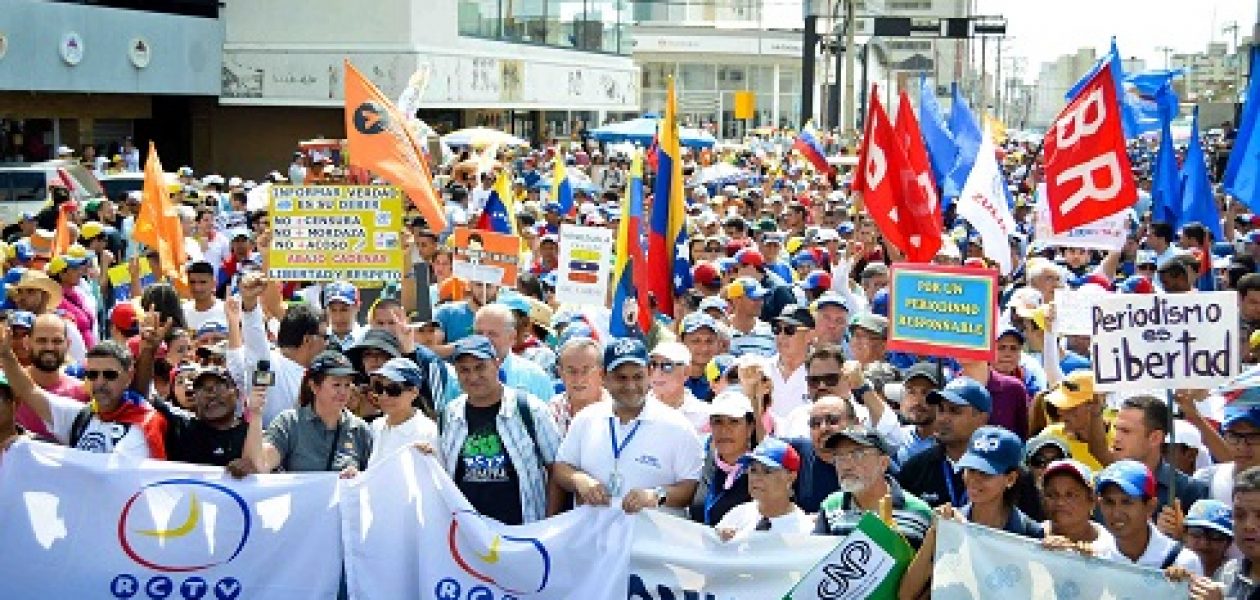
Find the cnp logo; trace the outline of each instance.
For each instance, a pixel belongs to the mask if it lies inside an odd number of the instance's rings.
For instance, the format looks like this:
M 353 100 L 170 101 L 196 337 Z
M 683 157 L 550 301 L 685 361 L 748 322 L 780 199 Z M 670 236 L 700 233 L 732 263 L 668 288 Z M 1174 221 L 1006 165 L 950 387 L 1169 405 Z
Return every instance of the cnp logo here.
M 463 524 L 468 528 L 481 517 L 470 511 L 453 513 L 448 535 L 448 542 L 452 558 L 461 569 L 476 580 L 492 585 L 509 594 L 516 595 L 536 594 L 544 590 L 548 584 L 551 567 L 551 558 L 545 546 L 536 538 L 495 534 L 487 548 L 474 548 L 470 536 L 458 534 L 462 519 L 469 520 Z
M 146 485 L 127 500 L 119 516 L 117 531 L 121 548 L 137 564 L 156 571 L 171 573 L 199 571 L 230 562 L 241 553 L 250 535 L 251 523 L 250 509 L 244 499 L 234 491 L 219 484 L 191 479 L 168 479 Z

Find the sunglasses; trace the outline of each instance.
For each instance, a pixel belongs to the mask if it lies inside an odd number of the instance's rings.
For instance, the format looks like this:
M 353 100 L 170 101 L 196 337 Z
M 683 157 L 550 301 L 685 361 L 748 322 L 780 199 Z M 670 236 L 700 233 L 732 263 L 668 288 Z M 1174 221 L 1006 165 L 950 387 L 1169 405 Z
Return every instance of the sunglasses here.
M 84 380 L 93 381 L 102 377 L 107 381 L 112 381 L 116 380 L 121 376 L 121 372 L 116 370 L 84 370 Z
M 379 382 L 375 382 L 372 386 L 372 391 L 378 395 L 387 395 L 393 397 L 399 396 L 405 391 L 406 387 L 402 384 L 394 382 L 383 384 Z
M 790 336 L 792 336 L 796 334 L 800 328 L 794 324 L 773 323 L 771 326 L 771 330 L 774 335 L 784 334 Z
M 738 372 L 734 369 L 732 369 L 726 374 L 725 379 L 728 384 L 735 385 L 739 384 L 740 380 Z
M 843 415 L 835 414 L 828 414 L 826 415 L 811 417 L 808 420 L 808 425 L 810 429 L 820 428 L 825 423 L 826 425 L 835 426 L 841 425 L 845 419 Z
M 676 363 L 670 362 L 663 362 L 653 361 L 648 363 L 649 369 L 658 369 L 667 374 L 672 374 L 677 367 L 683 366 Z
M 829 374 L 815 375 L 807 375 L 806 380 L 807 386 L 814 387 L 822 386 L 831 387 L 839 385 L 841 378 L 841 373 L 827 373 Z

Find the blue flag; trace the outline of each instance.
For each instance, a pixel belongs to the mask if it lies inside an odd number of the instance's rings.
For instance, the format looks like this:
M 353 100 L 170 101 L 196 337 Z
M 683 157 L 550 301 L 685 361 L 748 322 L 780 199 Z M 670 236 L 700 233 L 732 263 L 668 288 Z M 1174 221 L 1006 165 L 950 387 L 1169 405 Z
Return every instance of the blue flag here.
M 1125 83 L 1132 88 L 1127 95 L 1122 97 L 1126 101 L 1126 106 L 1134 115 L 1138 133 L 1158 131 L 1165 114 L 1169 119 L 1177 117 L 1179 110 L 1179 99 L 1172 85 L 1173 79 L 1184 74 L 1184 68 L 1172 70 L 1156 70 L 1133 74 L 1126 77 Z
M 1192 222 L 1200 222 L 1211 232 L 1214 240 L 1219 241 L 1224 238 L 1220 216 L 1207 169 L 1206 157 L 1200 140 L 1199 113 L 1197 105 L 1194 112 L 1190 143 L 1184 159 L 1181 175 L 1181 216 L 1177 226 Z
M 963 98 L 956 83 L 952 84 L 952 102 L 949 126 L 956 148 L 956 156 L 947 178 L 947 184 L 942 188 L 955 191 L 952 196 L 946 191 L 942 209 L 947 208 L 952 201 L 962 190 L 975 163 L 981 143 L 982 134 L 978 121 Z
M 1122 62 L 1114 36 L 1111 40 L 1111 49 L 1066 93 L 1066 98 L 1069 103 L 1075 98 L 1101 68 L 1105 64 L 1110 64 L 1116 87 L 1116 96 L 1121 106 L 1122 123 L 1126 139 L 1132 139 L 1141 133 L 1133 103 L 1125 89 L 1125 78 Z
M 1154 165 L 1151 193 L 1152 207 L 1152 221 L 1166 223 L 1176 226 L 1180 222 L 1181 208 L 1181 190 L 1178 170 L 1171 130 L 1171 117 L 1166 117 L 1162 120 L 1161 139 Z
M 1249 207 L 1253 213 L 1260 213 L 1260 138 L 1256 134 L 1257 121 L 1260 120 L 1260 78 L 1252 68 L 1241 118 L 1223 179 L 1224 190 Z M 1253 46 L 1252 50 L 1251 65 L 1260 65 L 1260 47 Z
M 950 194 L 947 177 L 957 157 L 958 149 L 947 125 L 936 95 L 934 86 L 929 84 L 925 76 L 920 75 L 919 118 L 920 127 L 928 153 L 930 165 L 935 180 L 941 187 L 942 202 L 957 196 L 960 191 L 956 186 Z

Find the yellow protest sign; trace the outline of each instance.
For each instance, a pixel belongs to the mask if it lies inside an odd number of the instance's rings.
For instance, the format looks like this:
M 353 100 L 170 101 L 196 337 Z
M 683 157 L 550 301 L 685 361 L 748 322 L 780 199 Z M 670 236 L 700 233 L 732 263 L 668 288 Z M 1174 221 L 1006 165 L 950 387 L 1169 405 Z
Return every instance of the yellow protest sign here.
M 404 196 L 398 188 L 390 186 L 276 186 L 270 187 L 269 212 L 273 239 L 269 253 L 269 276 L 279 280 L 319 281 L 344 280 L 363 283 L 402 280 L 404 264 L 401 235 Z

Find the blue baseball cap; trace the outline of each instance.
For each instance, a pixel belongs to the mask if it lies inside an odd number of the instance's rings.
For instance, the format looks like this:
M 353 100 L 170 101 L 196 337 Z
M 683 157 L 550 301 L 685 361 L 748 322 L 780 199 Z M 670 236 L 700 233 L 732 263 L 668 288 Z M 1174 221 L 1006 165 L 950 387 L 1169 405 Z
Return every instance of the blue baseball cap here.
M 22 238 L 12 245 L 15 259 L 20 263 L 27 263 L 35 257 L 35 252 L 29 238 Z
M 1085 369 L 1092 369 L 1089 359 L 1077 353 L 1068 351 L 1064 355 L 1060 361 L 1060 370 L 1065 376 L 1075 371 Z
M 531 311 L 532 307 L 527 298 L 519 293 L 515 292 L 500 293 L 497 299 L 497 303 L 508 307 L 510 310 L 525 313 L 527 316 Z
M 1242 406 L 1234 404 L 1226 407 L 1222 424 L 1222 429 L 1228 429 L 1241 422 L 1246 422 L 1255 427 L 1260 428 L 1260 405 L 1250 405 Z
M 871 301 L 871 312 L 882 316 L 887 317 L 889 312 L 889 293 L 887 288 L 882 288 L 876 292 Z
M 8 322 L 10 327 L 23 327 L 27 329 L 33 329 L 33 326 L 35 318 L 34 314 L 28 311 L 18 310 L 9 313 Z
M 1113 484 L 1118 486 L 1122 492 L 1131 497 L 1152 498 L 1156 497 L 1156 481 L 1148 467 L 1139 462 L 1125 459 L 1111 464 L 1098 474 L 1095 488 L 1101 493 L 1106 485 Z
M 196 331 L 195 338 L 199 338 L 204 335 L 210 335 L 214 334 L 223 335 L 228 335 L 228 328 L 225 322 L 217 320 L 210 320 L 203 323 Z
M 1013 335 L 1018 338 L 1021 344 L 1022 344 L 1026 341 L 1025 334 L 1017 328 L 1013 327 L 1005 327 L 1000 331 L 995 339 L 1001 339 L 1001 338 L 1009 335 Z
M 746 466 L 754 461 L 775 469 L 784 469 L 794 473 L 799 471 L 801 460 L 799 453 L 790 445 L 776 438 L 767 437 L 751 452 L 742 456 L 738 461 L 741 466 Z
M 644 367 L 648 361 L 648 353 L 645 344 L 640 340 L 633 338 L 624 338 L 615 340 L 606 346 L 604 353 L 604 367 L 606 371 L 612 371 L 625 364 L 636 364 Z
M 422 386 L 424 379 L 422 372 L 415 362 L 408 358 L 392 358 L 384 363 L 381 367 L 371 373 L 371 375 L 379 375 L 397 383 L 404 383 L 418 388 Z
M 359 302 L 359 296 L 357 288 L 349 282 L 345 281 L 334 281 L 324 286 L 325 304 L 329 305 L 335 302 L 342 302 L 347 304 L 354 305 Z
M 27 271 L 26 267 L 17 266 L 9 269 L 4 276 L 3 283 L 7 285 L 18 283 L 23 277 Z
M 932 390 L 927 397 L 927 401 L 932 404 L 937 404 L 945 402 L 961 406 L 969 406 L 982 412 L 988 413 L 992 412 L 992 397 L 986 388 L 973 379 L 961 376 L 953 379 L 942 390 Z
M 683 318 L 681 324 L 681 330 L 682 334 L 687 334 L 692 333 L 701 329 L 707 328 L 717 334 L 719 327 L 718 322 L 710 316 L 702 312 L 693 312 Z
M 955 470 L 970 468 L 991 475 L 999 475 L 1007 473 L 1018 468 L 1023 459 L 1023 444 L 1019 437 L 1008 429 L 996 426 L 985 426 L 979 428 L 973 433 L 965 453 L 956 465 Z
M 482 335 L 472 335 L 461 339 L 454 344 L 450 360 L 454 361 L 463 356 L 468 355 L 479 359 L 488 360 L 493 360 L 497 358 L 497 353 L 493 345 L 488 338 Z
M 1218 500 L 1210 499 L 1201 499 L 1193 503 L 1186 515 L 1184 523 L 1185 527 L 1199 527 L 1213 530 L 1234 538 L 1232 510 L 1230 506 Z

